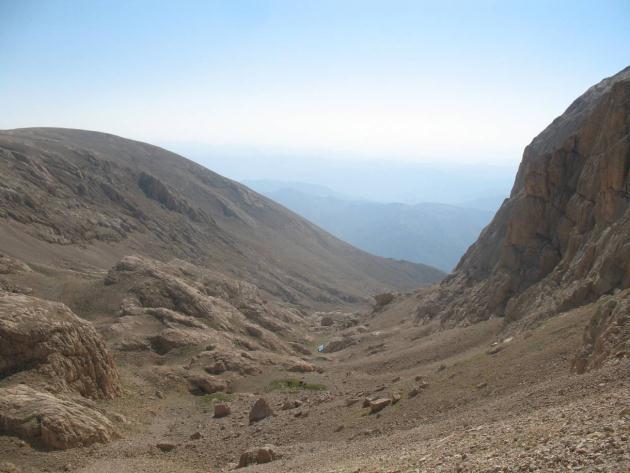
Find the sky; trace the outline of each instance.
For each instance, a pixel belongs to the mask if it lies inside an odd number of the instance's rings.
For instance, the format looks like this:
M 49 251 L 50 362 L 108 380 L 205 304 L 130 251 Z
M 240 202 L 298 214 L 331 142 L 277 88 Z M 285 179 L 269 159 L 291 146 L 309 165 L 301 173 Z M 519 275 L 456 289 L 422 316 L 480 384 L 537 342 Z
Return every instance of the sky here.
M 265 155 L 274 154 L 420 162 L 483 163 L 512 166 L 520 160 L 523 147 L 588 87 L 630 64 L 630 3 L 626 1 L 411 1 L 329 0 L 245 1 L 60 1 L 0 0 L 0 129 L 36 126 L 55 126 L 99 130 L 154 143 L 175 143 Z

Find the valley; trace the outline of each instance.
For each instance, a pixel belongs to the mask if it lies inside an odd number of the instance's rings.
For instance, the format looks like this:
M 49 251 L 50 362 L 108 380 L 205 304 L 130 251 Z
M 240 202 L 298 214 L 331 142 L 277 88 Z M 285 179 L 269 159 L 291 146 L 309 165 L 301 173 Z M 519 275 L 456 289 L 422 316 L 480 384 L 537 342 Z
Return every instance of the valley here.
M 628 472 L 630 461 L 630 67 L 590 88 L 526 147 L 511 194 L 449 275 L 431 266 L 375 256 L 349 245 L 267 198 L 164 149 L 102 133 L 51 128 L 0 131 L 0 473 L 78 472 L 83 473 L 275 471 L 334 473 L 421 472 Z

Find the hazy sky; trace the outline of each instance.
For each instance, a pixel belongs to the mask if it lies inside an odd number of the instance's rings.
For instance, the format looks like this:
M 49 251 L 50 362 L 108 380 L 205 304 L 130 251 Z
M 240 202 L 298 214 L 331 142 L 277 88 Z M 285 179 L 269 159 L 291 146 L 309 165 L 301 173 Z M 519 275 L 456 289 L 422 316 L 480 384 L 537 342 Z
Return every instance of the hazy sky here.
M 434 1 L 233 1 L 56 1 L 0 0 L 0 128 L 59 126 L 100 130 L 151 142 L 196 142 L 222 147 L 272 152 L 425 160 L 518 162 L 523 147 L 588 86 L 630 64 L 630 1 Z

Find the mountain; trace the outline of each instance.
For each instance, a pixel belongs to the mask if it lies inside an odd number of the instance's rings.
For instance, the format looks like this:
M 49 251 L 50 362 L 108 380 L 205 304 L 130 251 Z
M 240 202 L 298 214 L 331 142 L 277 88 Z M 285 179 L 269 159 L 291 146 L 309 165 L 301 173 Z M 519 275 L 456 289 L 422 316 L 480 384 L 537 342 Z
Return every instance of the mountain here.
M 344 200 L 359 200 L 348 195 L 336 191 L 326 186 L 304 182 L 290 181 L 284 181 L 265 179 L 255 179 L 251 180 L 242 180 L 243 184 L 264 195 L 268 195 L 287 190 L 293 190 L 301 192 L 307 195 L 319 197 L 332 197 Z
M 349 196 L 353 199 L 384 203 L 399 202 L 411 205 L 426 202 L 436 202 L 457 206 L 469 207 L 468 203 L 474 203 L 473 208 L 496 211 L 502 202 L 509 194 L 517 164 L 499 165 L 469 162 L 469 157 L 451 162 L 418 162 L 398 160 L 394 156 L 383 159 L 358 159 L 350 155 L 305 155 L 265 152 L 255 149 L 236 149 L 228 147 L 215 147 L 198 144 L 173 142 L 162 144 L 167 148 L 175 151 L 229 178 L 248 184 L 258 182 L 274 186 L 279 183 L 308 184 L 335 190 L 342 196 Z
M 108 135 L 65 130 L 22 130 L 2 133 L 0 303 L 0 471 L 75 471 L 79 473 L 166 472 L 198 473 L 247 467 L 246 471 L 369 472 L 629 471 L 630 303 L 630 67 L 588 90 L 527 147 L 511 194 L 450 275 L 439 283 L 403 293 L 396 291 L 377 294 L 371 307 L 358 304 L 374 288 L 412 283 L 413 272 L 428 268 L 371 256 L 340 241 L 270 200 L 166 151 Z
M 403 290 L 439 280 L 443 275 L 439 270 L 422 265 L 379 258 L 346 244 L 266 198 L 239 184 L 222 177 L 180 156 L 157 147 L 101 133 L 64 129 L 40 128 L 0 132 L 0 167 L 3 178 L 0 190 L 0 217 L 3 223 L 0 232 L 0 247 L 6 253 L 24 261 L 75 270 L 105 271 L 125 255 L 144 255 L 160 260 L 180 258 L 255 284 L 263 290 L 288 302 L 310 306 L 363 300 L 372 293 L 390 289 Z
M 462 258 L 455 269 L 438 287 L 422 296 L 416 310 L 420 320 L 438 320 L 447 325 L 476 322 L 499 316 L 520 326 L 527 326 L 559 313 L 581 308 L 592 314 L 592 321 L 585 334 L 583 353 L 576 364 L 580 369 L 599 364 L 612 355 L 627 356 L 630 338 L 627 314 L 630 299 L 630 78 L 630 67 L 592 87 L 574 102 L 526 147 L 510 197 L 503 204 L 492 221 Z
M 461 256 L 476 239 L 484 226 L 488 224 L 493 216 L 493 212 L 434 203 L 426 203 L 411 205 L 396 203 L 383 203 L 353 200 L 348 197 L 339 197 L 333 191 L 318 187 L 313 189 L 300 183 L 261 183 L 246 181 L 252 188 L 300 215 L 341 239 L 357 247 L 376 255 L 428 264 L 448 272 L 453 269 Z

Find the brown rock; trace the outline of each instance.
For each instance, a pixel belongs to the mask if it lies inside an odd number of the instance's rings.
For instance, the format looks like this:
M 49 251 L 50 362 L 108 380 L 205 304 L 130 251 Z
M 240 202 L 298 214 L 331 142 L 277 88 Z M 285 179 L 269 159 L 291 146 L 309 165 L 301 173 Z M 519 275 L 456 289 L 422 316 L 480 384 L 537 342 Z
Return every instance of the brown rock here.
M 225 365 L 222 361 L 218 361 L 213 364 L 209 365 L 205 367 L 205 371 L 209 373 L 209 374 L 218 375 L 223 373 L 228 370 L 227 369 Z
M 162 442 L 157 444 L 156 443 L 156 447 L 163 452 L 169 452 L 175 449 L 177 445 L 173 443 L 167 442 Z
M 20 385 L 12 387 L 0 389 L 0 434 L 16 436 L 30 443 L 35 446 L 50 449 L 65 449 L 81 446 L 87 446 L 97 442 L 106 443 L 118 437 L 117 433 L 109 420 L 95 409 L 75 402 L 68 399 L 63 399 L 46 392 L 41 392 L 24 385 Z
M 221 403 L 223 404 L 215 404 L 214 407 L 214 417 L 217 418 L 222 418 L 230 415 L 231 413 L 231 409 L 229 404 Z
M 280 458 L 281 456 L 274 445 L 266 445 L 264 447 L 247 451 L 242 454 L 239 459 L 238 468 L 246 467 L 252 464 L 261 464 L 268 463 Z
M 249 419 L 250 423 L 257 422 L 266 418 L 273 415 L 273 412 L 267 401 L 263 398 L 259 398 L 254 404 L 249 414 Z
M 228 390 L 228 386 L 226 382 L 209 375 L 197 374 L 187 376 L 187 379 L 193 392 L 200 392 L 206 394 L 212 394 L 218 392 L 224 392 Z
M 12 375 L 19 381 L 21 375 L 27 375 L 26 371 L 32 372 L 45 379 L 47 386 L 53 386 L 56 390 L 75 391 L 87 397 L 96 398 L 112 398 L 121 392 L 118 373 L 104 342 L 90 323 L 79 318 L 65 305 L 19 294 L 0 293 L 0 378 Z
M 489 349 L 488 351 L 487 349 L 487 354 L 492 355 L 493 355 L 503 350 L 504 348 L 504 346 L 497 344 Z
M 282 410 L 288 410 L 300 407 L 303 403 L 299 400 L 288 400 L 284 402 L 282 406 Z
M 379 412 L 392 403 L 392 400 L 388 398 L 382 398 L 371 401 L 369 405 L 370 410 L 370 414 L 374 414 Z

